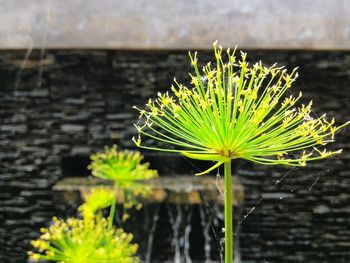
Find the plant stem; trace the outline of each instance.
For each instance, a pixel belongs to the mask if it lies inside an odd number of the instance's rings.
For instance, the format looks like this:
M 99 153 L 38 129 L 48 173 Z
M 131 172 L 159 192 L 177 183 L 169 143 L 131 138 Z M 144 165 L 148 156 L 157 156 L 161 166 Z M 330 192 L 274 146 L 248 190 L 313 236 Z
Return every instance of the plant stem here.
M 232 263 L 233 257 L 233 236 L 232 203 L 232 187 L 231 164 L 231 160 L 224 163 L 224 195 L 225 193 L 224 200 L 225 230 L 225 263 Z
M 116 205 L 118 196 L 118 192 L 116 188 L 116 186 L 114 186 L 115 197 L 110 209 L 108 225 L 108 228 L 111 229 L 113 225 L 115 215 L 116 211 Z

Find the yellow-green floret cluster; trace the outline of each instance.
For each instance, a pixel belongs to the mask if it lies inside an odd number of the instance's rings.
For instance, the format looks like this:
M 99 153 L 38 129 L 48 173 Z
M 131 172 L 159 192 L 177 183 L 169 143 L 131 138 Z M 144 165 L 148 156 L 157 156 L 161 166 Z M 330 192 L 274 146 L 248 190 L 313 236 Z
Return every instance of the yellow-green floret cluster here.
M 84 219 L 85 218 L 89 218 L 94 217 L 97 211 L 108 207 L 112 205 L 116 198 L 116 193 L 112 190 L 107 188 L 101 187 L 97 187 L 93 189 L 92 189 L 90 194 L 85 198 L 85 203 L 80 206 L 78 210 L 80 211 Z
M 290 73 L 283 67 L 275 65 L 267 67 L 260 62 L 250 65 L 246 59 L 246 54 L 241 52 L 240 58 L 235 55 L 235 50 L 228 49 L 226 53 L 214 43 L 215 63 L 210 62 L 200 69 L 197 60 L 197 54 L 190 55 L 191 63 L 194 69 L 194 75 L 190 74 L 191 80 L 191 87 L 187 87 L 175 81 L 175 85 L 171 87 L 172 93 L 159 94 L 155 100 L 150 99 L 146 105 L 146 109 L 139 109 L 141 124 L 136 125 L 139 134 L 138 138 L 133 139 L 137 146 L 148 149 L 175 152 L 179 152 L 188 157 L 196 159 L 218 161 L 215 165 L 203 173 L 210 171 L 230 159 L 241 158 L 263 164 L 278 164 L 296 166 L 304 166 L 307 162 L 324 158 L 341 152 L 341 150 L 329 151 L 324 148 L 326 144 L 333 141 L 335 133 L 350 122 L 337 127 L 334 120 L 328 120 L 325 115 L 319 117 L 313 116 L 311 108 L 312 102 L 306 105 L 295 106 L 303 94 L 294 97 L 289 91 L 298 74 L 295 69 Z M 171 149 L 164 147 L 153 147 L 142 144 L 142 137 L 148 137 L 172 146 Z
M 40 229 L 42 234 L 39 239 L 32 241 L 32 245 L 36 250 L 36 252 L 28 252 L 30 259 L 36 261 L 42 260 L 66 263 L 105 263 L 109 262 L 128 263 L 135 263 L 140 261 L 135 256 L 137 249 L 137 244 L 131 244 L 132 234 L 126 234 L 122 229 L 110 228 L 108 226 L 107 220 L 101 217 L 94 217 L 96 218 L 82 219 L 70 218 L 66 220 L 61 220 L 54 218 L 52 223 L 49 228 Z
M 103 179 L 112 180 L 121 185 L 126 185 L 133 181 L 138 181 L 145 180 L 157 177 L 158 174 L 156 170 L 149 169 L 149 163 L 141 163 L 143 156 L 139 152 L 123 151 L 118 151 L 117 147 L 115 144 L 112 148 L 105 147 L 105 152 L 94 154 L 90 156 L 92 161 L 88 168 L 92 171 L 92 175 Z

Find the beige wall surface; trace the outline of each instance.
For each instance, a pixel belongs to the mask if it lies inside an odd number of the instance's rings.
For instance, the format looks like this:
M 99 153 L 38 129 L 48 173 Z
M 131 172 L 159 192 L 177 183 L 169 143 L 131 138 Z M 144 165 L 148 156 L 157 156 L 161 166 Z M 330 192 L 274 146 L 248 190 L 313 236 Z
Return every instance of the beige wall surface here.
M 270 49 L 350 49 L 350 0 L 221 0 L 217 1 L 209 0 L 29 0 L 0 0 L 0 49 L 47 48 L 97 48 L 130 49 L 207 49 L 211 47 L 213 41 L 217 40 L 224 46 L 233 46 L 237 45 L 241 48 Z

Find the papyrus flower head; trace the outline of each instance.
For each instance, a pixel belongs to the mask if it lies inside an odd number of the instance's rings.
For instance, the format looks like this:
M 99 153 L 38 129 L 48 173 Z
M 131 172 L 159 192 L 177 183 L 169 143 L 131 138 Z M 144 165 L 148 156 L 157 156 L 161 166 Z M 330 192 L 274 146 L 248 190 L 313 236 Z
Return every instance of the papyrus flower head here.
M 324 158 L 341 152 L 341 150 L 329 151 L 324 148 L 326 144 L 333 141 L 335 133 L 350 122 L 337 127 L 334 119 L 328 120 L 325 115 L 316 118 L 312 113 L 312 101 L 306 105 L 295 106 L 302 95 L 292 96 L 288 91 L 297 77 L 296 69 L 289 73 L 285 68 L 274 65 L 268 68 L 260 62 L 251 65 L 247 62 L 245 53 L 241 53 L 240 57 L 235 56 L 235 50 L 223 53 L 222 47 L 217 48 L 214 42 L 215 62 L 206 64 L 201 70 L 197 63 L 197 54 L 190 54 L 191 63 L 194 69 L 194 75 L 190 74 L 191 80 L 191 87 L 187 87 L 175 81 L 175 85 L 171 87 L 172 92 L 158 93 L 158 97 L 154 100 L 150 99 L 146 105 L 146 109 L 138 109 L 140 113 L 140 123 L 136 125 L 139 134 L 138 138 L 133 139 L 137 146 L 148 149 L 173 152 L 179 152 L 185 156 L 196 159 L 218 161 L 215 165 L 203 173 L 210 171 L 228 160 L 240 158 L 262 164 L 278 164 L 296 166 L 304 166 L 307 162 Z M 172 146 L 171 148 L 143 145 L 142 137 L 148 137 Z
M 137 244 L 131 244 L 132 235 L 125 233 L 122 229 L 110 228 L 108 226 L 107 220 L 101 217 L 83 219 L 70 218 L 66 220 L 61 220 L 54 218 L 52 223 L 49 228 L 41 228 L 42 235 L 38 239 L 31 242 L 36 251 L 34 252 L 28 252 L 29 257 L 34 261 L 44 260 L 52 262 L 73 263 L 94 263 L 107 262 L 136 263 L 140 261 L 135 256 L 137 249 Z
M 133 152 L 125 150 L 123 151 L 118 150 L 116 144 L 112 147 L 105 147 L 105 152 L 97 153 L 90 156 L 92 161 L 88 168 L 92 171 L 92 175 L 100 178 L 114 181 L 115 185 L 114 198 L 115 202 L 122 202 L 125 209 L 128 209 L 134 207 L 139 210 L 142 206 L 141 199 L 148 196 L 150 193 L 150 187 L 145 181 L 159 176 L 157 170 L 149 169 L 149 163 L 142 163 L 143 157 L 139 152 Z M 90 205 L 95 205 L 103 203 L 103 200 L 110 195 L 104 191 L 100 191 L 92 195 L 88 202 L 81 208 L 83 213 L 89 213 L 89 209 Z M 123 219 L 124 221 L 130 216 L 124 210 Z
M 138 152 L 133 152 L 125 150 L 123 151 L 118 150 L 116 145 L 113 145 L 113 147 L 105 147 L 105 152 L 97 153 L 90 156 L 92 161 L 88 168 L 92 171 L 92 175 L 103 179 L 112 180 L 116 182 L 119 186 L 123 186 L 127 187 L 129 183 L 150 179 L 159 176 L 156 170 L 149 169 L 149 163 L 141 163 L 144 157 Z

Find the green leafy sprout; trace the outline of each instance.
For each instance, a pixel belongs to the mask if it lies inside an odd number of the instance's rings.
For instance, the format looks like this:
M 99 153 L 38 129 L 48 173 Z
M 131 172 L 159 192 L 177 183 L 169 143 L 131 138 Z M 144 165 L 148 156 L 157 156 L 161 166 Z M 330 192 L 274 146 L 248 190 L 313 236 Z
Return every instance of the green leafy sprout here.
M 117 199 L 122 195 L 124 211 L 122 217 L 124 222 L 130 215 L 125 211 L 133 206 L 139 209 L 143 206 L 138 199 L 147 196 L 150 192 L 150 188 L 143 182 L 147 180 L 158 177 L 158 172 L 155 170 L 149 169 L 149 163 L 141 163 L 144 157 L 138 152 L 127 151 L 127 150 L 122 151 L 118 150 L 117 146 L 113 145 L 112 147 L 105 147 L 105 151 L 91 155 L 92 163 L 87 167 L 92 171 L 92 175 L 106 180 L 110 180 L 114 182 L 114 199 L 112 202 L 109 219 L 110 221 L 110 225 L 112 225 L 115 214 Z M 89 198 L 91 203 L 98 202 L 102 198 L 97 196 Z
M 215 60 L 213 64 L 209 62 L 202 69 L 198 66 L 197 53 L 189 54 L 194 73 L 191 77 L 191 88 L 177 82 L 171 87 L 172 92 L 159 93 L 156 99 L 148 101 L 145 109 L 136 108 L 140 114 L 140 121 L 136 126 L 138 133 L 138 137 L 132 139 L 139 148 L 169 152 L 176 152 L 193 159 L 215 161 L 214 165 L 207 170 L 196 175 L 206 174 L 224 163 L 225 183 L 225 263 L 232 262 L 232 197 L 231 160 L 240 158 L 260 164 L 273 165 L 305 166 L 308 162 L 325 158 L 341 152 L 341 150 L 329 151 L 324 148 L 327 143 L 332 142 L 337 131 L 350 123 L 346 123 L 337 127 L 334 120 L 328 120 L 325 115 L 318 117 L 313 116 L 311 108 L 312 101 L 306 105 L 295 106 L 303 94 L 286 96 L 298 74 L 296 69 L 288 73 L 286 69 L 275 64 L 269 67 L 264 66 L 261 61 L 252 65 L 247 62 L 245 53 L 241 52 L 240 57 L 236 56 L 236 49 L 232 51 L 228 49 L 226 53 L 214 43 L 214 50 Z M 148 138 L 172 147 L 152 146 L 144 145 L 142 138 Z
M 105 187 L 95 187 L 97 188 L 93 188 L 86 198 L 84 203 L 78 208 L 78 212 L 79 210 L 84 218 L 93 218 L 97 212 L 112 205 L 115 199 L 115 191 L 112 190 Z
M 65 220 L 60 220 L 54 217 L 53 222 L 48 228 L 41 228 L 42 235 L 38 239 L 31 242 L 36 251 L 32 251 L 28 252 L 30 259 L 36 262 L 42 260 L 54 262 L 69 263 L 105 263 L 109 262 L 132 263 L 136 263 L 140 260 L 135 256 L 138 246 L 135 244 L 131 244 L 132 235 L 126 233 L 121 229 L 113 228 L 109 228 L 107 220 L 101 217 L 91 217 L 82 219 L 72 218 Z

